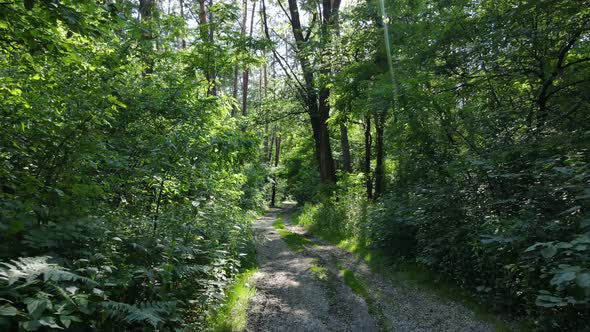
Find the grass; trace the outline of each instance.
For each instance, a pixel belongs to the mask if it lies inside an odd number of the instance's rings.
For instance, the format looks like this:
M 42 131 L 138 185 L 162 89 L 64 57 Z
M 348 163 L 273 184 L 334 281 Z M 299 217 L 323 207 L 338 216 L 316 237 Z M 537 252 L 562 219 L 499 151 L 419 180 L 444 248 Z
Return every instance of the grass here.
M 258 270 L 254 269 L 249 269 L 237 276 L 234 282 L 229 288 L 227 295 L 225 304 L 221 309 L 217 311 L 212 320 L 212 326 L 214 327 L 214 331 L 223 332 L 227 332 L 244 331 L 247 323 L 247 312 L 249 301 L 256 293 L 255 289 L 251 284 L 252 275 Z
M 317 279 L 321 281 L 326 282 L 328 281 L 328 271 L 325 267 L 320 265 L 318 261 L 316 259 L 316 262 L 311 265 L 310 271 Z
M 298 252 L 304 249 L 306 245 L 310 245 L 311 241 L 303 236 L 299 234 L 291 232 L 287 229 L 283 222 L 281 217 L 278 217 L 273 225 L 283 239 L 292 251 Z
M 340 273 L 344 280 L 346 285 L 352 289 L 354 293 L 366 299 L 369 297 L 369 292 L 366 286 L 363 281 L 356 277 L 353 272 L 345 268 L 340 268 Z

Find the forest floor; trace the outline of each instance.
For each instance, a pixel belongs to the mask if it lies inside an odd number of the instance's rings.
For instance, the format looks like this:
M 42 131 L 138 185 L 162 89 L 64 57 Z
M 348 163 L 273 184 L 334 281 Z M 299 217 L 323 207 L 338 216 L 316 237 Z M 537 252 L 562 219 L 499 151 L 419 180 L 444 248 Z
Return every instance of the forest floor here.
M 471 311 L 459 303 L 442 299 L 430 292 L 410 285 L 394 284 L 379 274 L 374 272 L 363 262 L 348 251 L 320 240 L 299 226 L 289 223 L 289 210 L 294 205 L 285 205 L 284 209 L 275 209 L 255 222 L 254 227 L 257 238 L 257 257 L 259 268 L 253 278 L 257 294 L 250 300 L 247 331 L 495 331 L 494 326 L 481 320 Z

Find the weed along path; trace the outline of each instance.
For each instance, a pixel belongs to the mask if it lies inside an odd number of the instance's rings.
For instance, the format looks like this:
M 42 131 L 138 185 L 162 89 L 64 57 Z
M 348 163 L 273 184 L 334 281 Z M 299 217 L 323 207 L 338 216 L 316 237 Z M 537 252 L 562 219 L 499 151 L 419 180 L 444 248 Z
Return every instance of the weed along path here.
M 460 304 L 442 300 L 427 291 L 404 285 L 393 285 L 381 276 L 371 271 L 365 264 L 343 249 L 320 241 L 298 226 L 289 223 L 289 210 L 293 205 L 287 205 L 282 209 L 276 209 L 258 220 L 254 226 L 258 242 L 257 253 L 259 268 L 253 278 L 257 294 L 251 299 L 248 314 L 247 331 L 494 331 L 493 326 L 481 321 L 471 312 Z

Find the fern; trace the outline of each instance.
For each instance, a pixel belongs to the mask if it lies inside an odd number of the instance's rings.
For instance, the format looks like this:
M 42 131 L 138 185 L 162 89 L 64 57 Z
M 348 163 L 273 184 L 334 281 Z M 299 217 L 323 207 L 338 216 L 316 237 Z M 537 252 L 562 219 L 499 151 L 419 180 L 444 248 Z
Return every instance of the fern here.
M 30 282 L 38 277 L 42 274 L 55 269 L 59 269 L 60 267 L 54 264 L 48 263 L 47 261 L 50 257 L 45 256 L 41 257 L 22 257 L 17 260 L 11 260 L 12 264 L 6 263 L 0 263 L 6 267 L 0 267 L 0 280 L 6 281 L 9 286 L 13 284 L 21 278 L 26 280 L 26 282 Z
M 97 286 L 96 282 L 88 278 L 77 275 L 56 264 L 48 263 L 48 260 L 52 257 L 44 256 L 39 257 L 21 257 L 16 260 L 11 260 L 11 263 L 0 263 L 6 267 L 0 267 L 0 280 L 6 281 L 9 286 L 22 279 L 24 279 L 26 283 L 31 283 L 42 275 L 44 282 L 51 281 L 55 282 L 70 281 L 80 282 L 89 286 Z
M 172 312 L 175 308 L 176 302 L 172 301 L 147 303 L 141 303 L 137 305 L 133 305 L 119 302 L 108 301 L 100 303 L 110 318 L 122 318 L 123 321 L 127 323 L 144 322 L 150 324 L 155 328 L 165 320 L 163 316 L 164 316 Z
M 47 281 L 61 282 L 62 281 L 75 281 L 90 286 L 97 286 L 98 284 L 93 280 L 86 277 L 81 276 L 60 268 L 61 269 L 56 269 L 48 271 L 44 273 L 44 280 Z

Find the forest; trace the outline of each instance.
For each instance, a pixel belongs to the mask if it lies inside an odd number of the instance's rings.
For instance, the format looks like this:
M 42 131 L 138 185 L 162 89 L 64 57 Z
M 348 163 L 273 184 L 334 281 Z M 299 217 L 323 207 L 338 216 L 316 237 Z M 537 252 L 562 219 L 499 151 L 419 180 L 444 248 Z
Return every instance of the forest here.
M 288 200 L 297 206 L 281 210 L 313 235 L 366 261 L 377 256 L 383 269 L 421 271 L 436 283 L 445 283 L 502 320 L 526 322 L 526 331 L 590 331 L 590 0 L 4 0 L 0 2 L 0 331 L 231 331 L 264 329 L 228 326 L 234 305 L 240 304 L 238 290 L 253 287 L 247 277 L 259 269 L 256 219 Z M 278 218 L 274 225 L 290 248 L 314 247 L 294 236 Z M 341 269 L 341 277 L 361 298 L 371 296 L 347 270 Z M 384 322 L 379 330 L 407 330 L 391 328 Z

